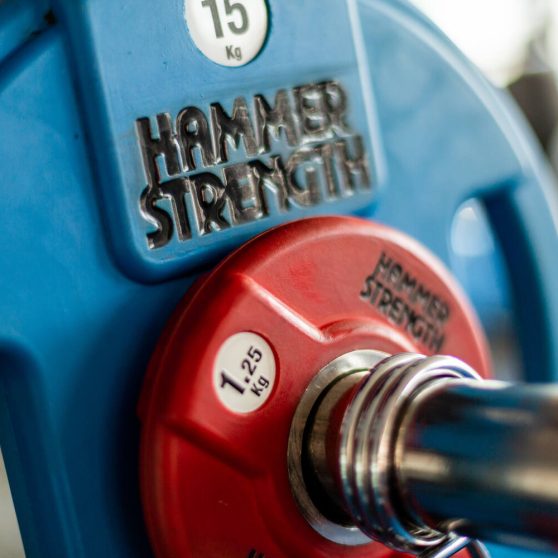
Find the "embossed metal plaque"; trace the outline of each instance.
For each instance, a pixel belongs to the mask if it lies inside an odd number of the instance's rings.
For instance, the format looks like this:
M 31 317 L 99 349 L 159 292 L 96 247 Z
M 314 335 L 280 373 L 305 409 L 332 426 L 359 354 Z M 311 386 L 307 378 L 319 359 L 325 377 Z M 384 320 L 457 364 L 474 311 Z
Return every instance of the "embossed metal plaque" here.
M 202 107 L 189 106 L 180 110 L 176 117 L 166 113 L 156 115 L 153 126 L 149 118 L 138 118 L 136 126 L 147 183 L 138 200 L 142 216 L 153 227 L 146 234 L 146 242 L 150 250 L 158 250 L 175 240 L 184 245 L 207 235 L 219 235 L 225 230 L 254 222 L 351 197 L 368 197 L 372 191 L 368 156 L 364 147 L 362 135 L 351 127 L 347 120 L 349 101 L 347 92 L 339 82 L 329 81 L 276 91 L 274 100 L 259 94 L 254 96 L 250 103 L 243 97 L 235 98 L 230 114 L 219 102 L 212 103 L 205 111 Z M 164 198 L 170 202 L 170 211 L 160 203 Z

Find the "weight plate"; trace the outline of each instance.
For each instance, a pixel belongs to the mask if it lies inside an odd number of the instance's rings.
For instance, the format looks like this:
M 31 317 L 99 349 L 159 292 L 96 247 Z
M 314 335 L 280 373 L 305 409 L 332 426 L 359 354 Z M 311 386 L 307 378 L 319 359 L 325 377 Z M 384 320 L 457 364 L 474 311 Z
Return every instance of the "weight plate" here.
M 152 364 L 141 407 L 143 422 L 141 468 L 144 507 L 153 545 L 159 557 L 241 558 L 310 556 L 315 557 L 380 558 L 392 552 L 377 543 L 346 547 L 323 538 L 307 524 L 292 497 L 287 470 L 287 450 L 290 425 L 297 406 L 309 383 L 321 369 L 340 355 L 369 348 L 391 354 L 404 351 L 451 354 L 467 362 L 483 375 L 488 377 L 490 368 L 484 336 L 464 295 L 440 263 L 428 251 L 403 234 L 381 225 L 350 218 L 331 217 L 298 221 L 267 232 L 239 249 L 201 282 L 173 318 L 161 340 Z

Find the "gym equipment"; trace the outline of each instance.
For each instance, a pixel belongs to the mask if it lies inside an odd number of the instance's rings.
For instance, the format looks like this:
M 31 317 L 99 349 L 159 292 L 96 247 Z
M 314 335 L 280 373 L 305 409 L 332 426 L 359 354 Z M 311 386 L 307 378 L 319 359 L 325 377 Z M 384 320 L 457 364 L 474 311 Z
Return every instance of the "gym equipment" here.
M 188 288 L 242 243 L 281 223 L 319 215 L 354 215 L 402 231 L 429 249 L 454 272 L 473 301 L 491 338 L 496 335 L 500 315 L 511 315 L 525 362 L 523 380 L 548 382 L 557 368 L 558 294 L 553 284 L 558 270 L 555 185 L 523 121 L 506 96 L 494 90 L 434 26 L 408 4 L 399 0 L 310 0 L 303 3 L 204 0 L 202 20 L 181 0 L 165 2 L 5 0 L 0 7 L 0 113 L 2 177 L 2 292 L 0 437 L 27 557 L 153 556 L 139 495 L 139 423 L 137 406 L 148 363 L 167 321 Z M 493 233 L 486 251 L 456 251 L 462 222 L 455 217 L 468 202 L 482 210 Z M 244 556 L 269 556 L 265 547 L 243 548 Z M 211 326 L 200 313 L 191 324 L 191 332 Z M 215 36 L 216 53 L 200 41 L 209 30 Z
M 369 222 L 338 217 L 303 220 L 274 229 L 243 246 L 192 289 L 166 329 L 151 366 L 140 408 L 143 424 L 141 460 L 142 491 L 147 522 L 157 556 L 249 556 L 251 551 L 273 556 L 316 556 L 371 557 L 385 554 L 385 548 L 427 556 L 450 556 L 465 546 L 476 556 L 487 556 L 486 548 L 471 537 L 535 549 L 555 549 L 558 500 L 553 490 L 558 468 L 554 446 L 557 436 L 558 391 L 552 387 L 529 387 L 480 379 L 490 375 L 490 357 L 478 323 L 462 293 L 438 261 L 413 240 L 393 230 Z M 431 356 L 444 351 L 453 357 Z

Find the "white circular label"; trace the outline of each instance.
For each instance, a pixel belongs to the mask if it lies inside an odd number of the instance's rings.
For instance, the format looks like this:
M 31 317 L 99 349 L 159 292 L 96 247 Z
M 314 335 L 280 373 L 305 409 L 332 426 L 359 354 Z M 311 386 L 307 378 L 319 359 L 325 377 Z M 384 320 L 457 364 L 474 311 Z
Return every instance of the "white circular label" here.
M 252 412 L 260 408 L 268 399 L 273 389 L 276 375 L 276 365 L 274 353 L 268 343 L 259 335 L 247 332 L 243 332 L 231 336 L 220 348 L 214 364 L 213 375 L 213 384 L 218 397 L 225 407 L 234 412 L 243 414 Z
M 242 66 L 253 60 L 260 51 L 266 39 L 268 28 L 268 10 L 265 0 L 185 0 L 185 17 L 192 39 L 201 52 L 212 61 L 225 66 Z

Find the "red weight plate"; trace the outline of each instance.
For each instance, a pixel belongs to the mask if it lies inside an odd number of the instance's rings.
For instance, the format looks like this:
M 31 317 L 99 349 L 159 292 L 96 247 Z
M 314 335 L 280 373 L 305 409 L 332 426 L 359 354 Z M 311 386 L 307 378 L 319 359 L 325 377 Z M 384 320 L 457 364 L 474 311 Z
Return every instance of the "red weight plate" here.
M 239 249 L 200 283 L 166 330 L 153 360 L 141 407 L 143 424 L 141 458 L 142 492 L 147 525 L 158 558 L 380 558 L 394 554 L 378 542 L 356 547 L 342 546 L 320 537 L 304 520 L 291 493 L 287 469 L 287 447 L 291 420 L 305 388 L 321 368 L 342 354 L 359 349 L 374 349 L 390 353 L 409 351 L 430 355 L 440 353 L 453 355 L 472 365 L 482 376 L 489 376 L 489 357 L 480 327 L 464 295 L 438 260 L 412 239 L 387 227 L 356 219 L 332 217 L 299 221 L 267 232 Z

